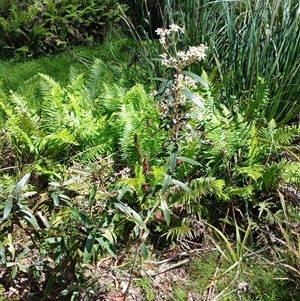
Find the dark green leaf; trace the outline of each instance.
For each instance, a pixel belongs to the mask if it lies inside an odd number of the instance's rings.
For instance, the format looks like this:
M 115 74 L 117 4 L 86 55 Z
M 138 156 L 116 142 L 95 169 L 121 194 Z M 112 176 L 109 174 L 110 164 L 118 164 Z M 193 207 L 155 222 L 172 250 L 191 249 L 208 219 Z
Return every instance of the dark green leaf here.
M 171 155 L 170 156 L 170 162 L 169 167 L 170 165 L 170 171 L 172 174 L 175 170 L 177 162 L 178 150 L 178 146 L 175 146 L 172 151 Z
M 86 228 L 90 228 L 93 224 L 89 218 L 84 213 L 77 209 L 71 207 L 70 209 L 72 218 L 80 220 L 82 223 L 83 221 L 83 223 Z
M 115 258 L 116 258 L 116 254 L 114 250 L 113 251 L 113 247 L 109 242 L 105 241 L 102 237 L 97 237 L 96 239 L 100 244 L 103 248 L 104 248 Z
M 140 251 L 141 249 L 141 254 L 144 260 L 145 259 L 148 257 L 148 251 L 145 243 L 143 242 L 142 242 L 141 247 Z
M 119 193 L 117 199 L 119 202 L 127 192 L 132 193 L 132 191 L 129 187 L 126 186 L 122 187 L 119 191 Z
M 92 188 L 92 189 L 89 196 L 89 209 L 91 210 L 93 206 L 96 199 L 97 186 L 95 184 Z
M 38 224 L 36 219 L 32 213 L 31 208 L 30 210 L 27 206 L 20 204 L 18 204 L 19 209 L 18 212 L 22 217 L 24 219 L 30 223 L 35 229 L 39 229 L 40 228 Z
M 48 296 L 52 289 L 54 282 L 54 276 L 52 275 L 51 274 L 48 280 L 44 289 L 44 298 L 46 298 Z
M 154 78 L 148 78 L 151 80 L 162 81 L 160 82 L 167 83 L 168 81 L 168 80 L 164 78 L 156 77 L 152 77 Z
M 96 235 L 94 233 L 90 233 L 88 237 L 84 248 L 83 257 L 83 261 L 84 263 L 88 263 L 89 260 L 93 253 L 93 248 L 95 240 Z

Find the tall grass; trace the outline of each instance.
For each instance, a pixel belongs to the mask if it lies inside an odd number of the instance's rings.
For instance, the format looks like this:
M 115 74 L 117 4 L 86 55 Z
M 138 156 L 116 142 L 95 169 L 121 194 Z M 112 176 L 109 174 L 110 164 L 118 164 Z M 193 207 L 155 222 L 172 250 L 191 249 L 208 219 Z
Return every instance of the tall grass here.
M 246 108 L 246 113 L 251 119 L 251 114 L 259 105 L 258 101 L 250 102 L 251 95 L 260 94 L 258 90 L 260 79 L 264 80 L 270 92 L 270 102 L 262 114 L 267 120 L 275 119 L 281 125 L 295 120 L 300 111 L 299 101 L 300 79 L 300 5 L 298 0 L 188 0 L 179 2 L 170 0 L 163 2 L 163 18 L 167 21 L 162 23 L 173 22 L 185 27 L 187 32 L 185 44 L 190 45 L 206 44 L 210 50 L 205 68 L 211 71 L 215 69 L 217 75 L 213 80 L 222 86 L 221 101 L 234 111 L 234 106 L 241 105 Z M 151 76 L 159 76 L 160 71 L 155 64 L 155 69 L 149 70 Z M 147 53 L 155 53 L 151 47 L 156 47 L 154 43 L 147 43 Z M 193 71 L 199 73 L 204 65 L 200 65 Z M 149 12 L 146 18 L 150 17 Z

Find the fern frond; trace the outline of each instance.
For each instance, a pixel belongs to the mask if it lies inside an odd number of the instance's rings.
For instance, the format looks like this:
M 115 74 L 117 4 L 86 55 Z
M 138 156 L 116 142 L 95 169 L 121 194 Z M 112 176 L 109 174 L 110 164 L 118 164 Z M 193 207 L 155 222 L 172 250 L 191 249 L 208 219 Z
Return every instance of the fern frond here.
M 48 95 L 52 88 L 60 84 L 54 80 L 51 76 L 41 73 L 39 73 L 40 81 L 40 89 L 43 95 Z
M 299 184 L 300 182 L 300 162 L 291 162 L 293 163 L 288 163 L 285 165 L 283 167 L 282 177 L 287 183 L 292 184 Z
M 89 92 L 91 96 L 91 99 L 95 99 L 100 95 L 102 88 L 101 81 L 103 81 L 104 70 L 103 67 L 104 67 L 102 61 L 99 59 L 95 59 L 95 60 L 92 65 L 91 64 L 90 71 L 88 77 L 87 83 L 86 84 Z
M 109 118 L 113 113 L 118 111 L 123 102 L 122 101 L 126 92 L 125 89 L 114 84 L 112 85 L 104 83 L 102 86 L 101 94 L 99 95 L 97 105 L 98 103 L 98 108 L 97 108 L 101 113 L 103 115 L 107 115 Z
M 187 218 L 183 218 L 180 224 L 172 224 L 168 227 L 167 232 L 162 236 L 166 236 L 166 239 L 172 241 L 176 241 L 180 240 L 181 237 L 187 236 L 191 233 L 192 229 L 187 220 L 185 219 Z
M 208 195 L 214 195 L 219 198 L 223 198 L 223 189 L 225 184 L 224 180 L 211 177 L 203 177 L 192 180 L 189 186 L 193 192 L 193 195 L 190 194 L 184 191 L 177 192 L 174 196 L 174 200 L 176 200 L 176 203 L 185 204 L 189 206 L 193 206 L 193 204 L 198 203 L 200 199 Z

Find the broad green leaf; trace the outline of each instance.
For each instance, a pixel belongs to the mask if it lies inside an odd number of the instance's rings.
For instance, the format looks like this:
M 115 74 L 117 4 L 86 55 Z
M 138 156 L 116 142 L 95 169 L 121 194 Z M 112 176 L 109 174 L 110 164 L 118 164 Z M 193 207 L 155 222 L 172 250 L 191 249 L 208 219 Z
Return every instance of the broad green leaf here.
M 125 186 L 123 186 L 119 191 L 117 199 L 119 202 L 127 192 L 132 193 L 132 191 L 129 187 Z
M 144 260 L 145 259 L 148 257 L 148 251 L 145 243 L 143 241 L 140 248 L 141 252 L 141 254 Z
M 127 211 L 126 207 L 122 204 L 120 203 L 114 203 L 114 206 L 119 210 L 124 213 L 128 212 Z
M 20 212 L 22 216 L 22 218 L 29 222 L 36 230 L 40 228 L 38 224 L 36 219 L 32 213 L 32 212 L 27 206 L 20 204 L 18 204 L 19 209 L 18 212 Z
M 116 258 L 116 254 L 112 247 L 114 247 L 111 244 L 106 241 L 101 237 L 97 237 L 96 239 L 104 249 L 105 249 L 115 258 Z
M 145 224 L 140 215 L 135 211 L 128 206 L 120 203 L 114 203 L 115 207 L 129 216 L 140 228 L 147 229 Z
M 156 77 L 152 77 L 154 78 L 149 78 L 150 80 L 154 80 L 164 82 L 162 83 L 167 83 L 168 80 L 164 78 Z
M 23 218 L 25 220 L 30 224 L 31 224 L 34 229 L 38 230 L 39 228 L 39 226 L 36 220 L 33 216 L 24 215 Z
M 72 179 L 67 180 L 63 182 L 61 186 L 65 186 L 70 185 L 76 183 L 76 180 L 72 178 Z
M 5 266 L 5 267 L 10 268 L 8 267 L 12 267 L 18 264 L 15 262 L 7 262 Z
M 172 183 L 175 185 L 177 185 L 181 188 L 187 192 L 192 195 L 194 194 L 192 189 L 188 186 L 182 182 L 177 180 L 172 179 Z
M 52 275 L 50 275 L 48 280 L 44 289 L 44 298 L 46 298 L 52 290 L 52 289 L 54 282 L 54 276 Z
M 178 160 L 189 163 L 189 164 L 201 166 L 202 165 L 198 162 L 190 158 L 179 156 L 178 155 L 177 160 Z
M 93 251 L 93 248 L 96 236 L 94 233 L 90 233 L 88 237 L 84 248 L 83 257 L 83 261 L 84 263 L 88 263 L 89 260 L 92 255 Z
M 147 230 L 147 226 L 146 225 L 139 214 L 135 211 L 131 209 L 131 214 L 134 221 L 139 227 L 145 230 Z
M 59 201 L 58 196 L 56 192 L 52 192 L 51 195 L 50 195 L 53 201 L 55 206 L 59 206 Z
M 102 236 L 106 238 L 111 244 L 115 242 L 116 238 L 116 234 L 108 229 L 104 229 L 103 232 Z
M 12 193 L 13 196 L 17 196 L 19 195 L 21 190 L 26 184 L 29 179 L 31 174 L 29 173 L 28 173 L 23 176 L 23 177 L 15 186 Z
M 24 265 L 20 263 L 18 263 L 18 267 L 22 272 L 27 273 L 28 271 L 28 270 L 25 265 Z
M 17 259 L 18 261 L 22 259 L 25 255 L 31 251 L 29 247 L 25 247 L 25 248 L 19 255 L 18 253 Z
M 83 221 L 84 226 L 87 228 L 91 227 L 93 225 L 92 221 L 88 218 L 86 214 L 85 214 L 79 210 L 75 208 L 70 207 L 72 208 L 70 208 L 72 218 L 80 220 L 82 223 Z
M 5 203 L 4 211 L 3 214 L 3 218 L 4 220 L 7 219 L 7 218 L 11 212 L 11 211 L 13 204 L 13 200 L 12 198 L 8 198 Z
M 65 289 L 59 293 L 59 296 L 64 296 L 69 294 L 77 289 L 78 289 L 78 285 L 77 284 L 73 284 L 75 285 L 72 285 Z
M 163 196 L 166 192 L 168 188 L 172 178 L 171 179 L 171 175 L 167 174 L 164 179 L 162 187 L 162 194 Z
M 38 211 L 37 213 L 40 219 L 43 223 L 47 230 L 49 230 L 50 226 L 50 224 L 47 218 L 45 218 L 47 217 L 43 215 L 41 211 Z
M 168 226 L 170 223 L 170 217 L 172 213 L 172 212 L 169 208 L 165 200 L 162 200 L 161 202 L 161 206 L 160 206 L 164 217 L 167 224 Z
M 35 191 L 28 191 L 30 192 L 26 192 L 21 195 L 23 198 L 31 197 L 32 196 L 37 194 L 37 192 Z
M 10 274 L 10 278 L 13 279 L 15 278 L 18 270 L 18 265 L 14 265 Z
M 182 73 L 187 75 L 199 82 L 206 88 L 208 88 L 208 84 L 207 83 L 203 78 L 196 74 L 192 72 L 188 71 L 183 71 Z
M 192 101 L 199 107 L 203 110 L 205 110 L 205 108 L 201 100 L 198 96 L 187 90 L 183 89 L 182 88 L 182 93 Z
M 91 210 L 93 206 L 96 199 L 97 186 L 95 185 L 93 185 L 93 186 L 90 193 L 88 203 L 90 211 Z
M 49 244 L 59 244 L 61 242 L 62 238 L 60 237 L 49 237 L 51 238 L 46 238 L 45 241 L 46 242 Z
M 170 167 L 170 171 L 172 174 L 175 170 L 177 162 L 178 150 L 178 145 L 175 145 L 172 150 L 172 152 L 170 156 L 170 161 L 169 165 Z

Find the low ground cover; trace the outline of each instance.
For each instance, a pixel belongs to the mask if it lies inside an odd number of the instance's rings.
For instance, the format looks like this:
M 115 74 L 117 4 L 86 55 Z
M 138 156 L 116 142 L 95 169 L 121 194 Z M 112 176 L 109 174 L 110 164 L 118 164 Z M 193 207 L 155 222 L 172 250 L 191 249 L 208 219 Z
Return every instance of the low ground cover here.
M 65 53 L 22 62 L 1 62 L 0 123 L 1 127 L 0 150 L 0 224 L 1 300 L 189 300 L 297 300 L 299 293 L 299 205 L 300 201 L 299 146 L 300 127 L 297 112 L 295 74 L 286 74 L 278 87 L 260 69 L 252 70 L 252 84 L 247 86 L 242 83 L 248 76 L 248 72 L 237 86 L 232 86 L 232 78 L 237 78 L 241 68 L 234 74 L 225 48 L 215 50 L 211 44 L 185 44 L 193 35 L 189 28 L 170 23 L 169 27 L 156 30 L 158 40 L 111 39 L 95 48 L 75 47 Z M 253 13 L 254 19 L 243 18 L 245 23 L 257 20 L 258 6 L 231 6 L 224 0 L 212 7 L 227 11 L 227 21 L 235 18 L 239 10 Z M 279 97 L 285 84 L 289 92 L 283 100 Z M 244 53 L 247 34 L 238 48 Z M 265 12 L 270 12 L 275 2 L 270 3 Z M 212 68 L 212 57 L 219 69 Z M 288 50 L 296 46 L 289 40 Z M 122 11 L 125 23 L 131 25 Z M 265 43 L 258 48 L 264 53 Z M 236 26 L 245 24 L 236 19 Z

